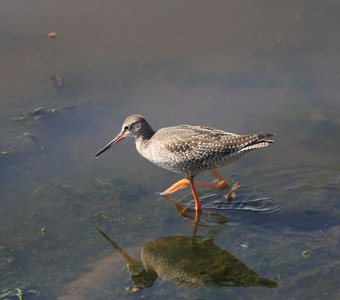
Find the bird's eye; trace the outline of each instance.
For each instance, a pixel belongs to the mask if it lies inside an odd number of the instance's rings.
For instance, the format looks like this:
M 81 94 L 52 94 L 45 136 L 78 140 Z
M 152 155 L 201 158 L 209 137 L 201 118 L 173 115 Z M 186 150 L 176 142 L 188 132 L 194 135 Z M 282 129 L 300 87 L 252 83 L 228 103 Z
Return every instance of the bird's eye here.
M 129 126 L 124 126 L 124 131 L 125 131 L 129 130 Z

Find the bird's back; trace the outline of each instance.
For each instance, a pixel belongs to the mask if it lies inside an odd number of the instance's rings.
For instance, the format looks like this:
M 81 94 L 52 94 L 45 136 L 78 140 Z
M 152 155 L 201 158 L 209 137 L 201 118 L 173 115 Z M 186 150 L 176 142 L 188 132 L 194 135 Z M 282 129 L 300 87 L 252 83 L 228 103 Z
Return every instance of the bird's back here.
M 265 147 L 272 142 L 269 138 L 273 135 L 264 133 L 245 135 L 240 135 L 202 126 L 186 125 L 180 125 L 178 126 L 168 127 L 158 130 L 146 144 L 137 148 L 141 155 L 160 166 L 175 172 L 184 174 L 187 178 L 192 177 L 203 171 L 213 168 L 222 166 L 238 158 L 245 153 L 255 149 Z

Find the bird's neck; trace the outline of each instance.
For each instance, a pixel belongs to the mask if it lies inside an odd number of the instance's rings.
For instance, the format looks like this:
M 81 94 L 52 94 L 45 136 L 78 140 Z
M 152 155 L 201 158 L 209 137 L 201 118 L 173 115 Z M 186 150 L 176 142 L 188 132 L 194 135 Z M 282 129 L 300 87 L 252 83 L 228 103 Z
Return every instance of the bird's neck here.
M 150 140 L 155 133 L 155 132 L 145 119 L 143 123 L 138 129 L 137 133 L 135 137 L 137 151 L 143 156 L 145 156 L 143 154 L 148 147 L 149 143 Z
M 147 122 L 143 127 L 141 127 L 138 133 L 137 140 L 147 141 L 151 139 L 151 138 L 155 133 L 155 132 L 152 128 Z
M 150 125 L 146 123 L 140 130 L 138 133 L 138 135 L 136 137 L 136 147 L 138 152 L 143 156 L 146 154 L 144 153 L 148 147 L 149 143 L 150 140 L 155 133 L 155 132 L 151 127 Z
M 137 136 L 136 137 L 136 144 L 145 145 L 152 137 L 155 133 L 155 132 L 151 127 L 150 125 L 146 123 L 139 131 Z

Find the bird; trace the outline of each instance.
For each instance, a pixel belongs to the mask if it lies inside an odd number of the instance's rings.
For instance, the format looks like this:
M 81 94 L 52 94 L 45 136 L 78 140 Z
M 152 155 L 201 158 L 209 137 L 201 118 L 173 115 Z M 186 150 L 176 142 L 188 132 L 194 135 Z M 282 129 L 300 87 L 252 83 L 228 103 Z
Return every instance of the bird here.
M 162 128 L 155 132 L 144 117 L 138 114 L 134 114 L 127 117 L 123 123 L 119 134 L 105 146 L 95 154 L 95 158 L 115 145 L 127 137 L 133 137 L 135 140 L 136 148 L 140 155 L 156 165 L 163 168 L 176 173 L 181 174 L 184 178 L 171 186 L 162 193 L 164 195 L 171 194 L 190 185 L 195 202 L 196 213 L 201 210 L 201 204 L 197 193 L 196 186 L 213 188 L 214 189 L 224 189 L 227 185 L 227 181 L 218 173 L 217 168 L 224 166 L 238 159 L 245 154 L 251 151 L 268 146 L 275 141 L 270 139 L 274 134 L 261 132 L 254 134 L 248 134 L 244 135 L 232 133 L 221 130 L 199 125 L 180 125 Z M 216 179 L 214 184 L 204 182 L 194 181 L 194 179 L 198 174 L 209 169 Z M 230 189 L 234 191 L 240 186 L 236 184 Z

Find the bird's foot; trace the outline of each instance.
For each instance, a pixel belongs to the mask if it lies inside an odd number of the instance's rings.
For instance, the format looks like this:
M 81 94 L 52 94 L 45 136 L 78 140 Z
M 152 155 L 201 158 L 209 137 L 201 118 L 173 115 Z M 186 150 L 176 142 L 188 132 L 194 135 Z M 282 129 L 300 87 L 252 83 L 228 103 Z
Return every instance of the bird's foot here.
M 226 179 L 217 178 L 213 180 L 214 184 L 211 185 L 211 188 L 216 190 L 220 190 L 225 189 L 228 185 L 228 183 Z
M 225 199 L 229 201 L 229 202 L 233 199 L 235 198 L 235 191 L 239 189 L 241 187 L 236 181 L 231 187 L 229 191 L 225 196 Z

